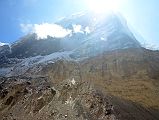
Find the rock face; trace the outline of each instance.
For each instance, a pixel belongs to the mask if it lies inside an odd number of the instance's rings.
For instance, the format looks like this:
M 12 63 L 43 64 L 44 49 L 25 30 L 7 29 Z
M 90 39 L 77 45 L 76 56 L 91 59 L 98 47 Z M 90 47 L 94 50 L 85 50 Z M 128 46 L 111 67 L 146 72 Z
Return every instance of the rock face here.
M 61 50 L 60 41 L 59 39 L 55 39 L 50 37 L 49 36 L 47 40 L 37 40 L 36 38 L 36 34 L 31 34 L 26 36 L 22 38 L 21 39 L 21 40 L 16 43 L 14 43 L 11 47 L 11 51 L 13 52 L 9 55 L 7 56 L 10 58 L 25 58 L 35 56 L 42 55 L 46 55 L 50 54 L 54 52 L 57 52 Z
M 73 25 L 80 25 L 81 29 L 79 33 L 72 32 L 72 35 L 60 39 L 49 37 L 44 40 L 36 40 L 36 34 L 27 35 L 19 41 L 11 45 L 11 49 L 7 46 L 0 47 L 0 116 L 0 120 L 66 120 L 64 119 L 73 120 L 159 120 L 159 51 L 153 51 L 141 47 L 139 43 L 128 28 L 125 20 L 119 15 L 113 14 L 97 17 L 87 12 L 86 14 L 76 15 L 66 18 L 58 22 L 58 24 L 68 29 L 73 29 Z
M 4 46 L 0 46 L 0 58 L 4 56 L 6 56 L 11 53 L 9 52 L 11 51 L 9 45 L 2 45 Z

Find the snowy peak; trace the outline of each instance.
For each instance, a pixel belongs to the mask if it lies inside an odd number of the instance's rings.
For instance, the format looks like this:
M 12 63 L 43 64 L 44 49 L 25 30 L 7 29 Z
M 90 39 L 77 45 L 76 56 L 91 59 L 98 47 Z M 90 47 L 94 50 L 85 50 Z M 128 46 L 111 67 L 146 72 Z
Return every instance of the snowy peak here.
M 90 30 L 91 32 L 82 39 L 82 45 L 81 45 L 77 48 L 76 48 L 73 56 L 76 58 L 77 57 L 83 57 L 96 56 L 96 55 L 105 51 L 110 51 L 118 49 L 133 48 L 137 48 L 141 47 L 139 42 L 136 39 L 133 34 L 128 27 L 126 20 L 122 16 L 122 15 L 115 13 L 110 13 L 108 14 L 96 14 L 98 15 L 87 14 L 77 17 L 78 18 L 73 17 L 73 20 L 69 22 L 69 21 L 64 20 L 63 25 L 66 21 L 67 25 L 68 26 L 72 26 L 70 25 L 76 23 L 78 24 L 85 27 L 85 23 L 89 23 L 89 25 L 87 26 Z M 82 22 L 78 20 L 82 18 Z
M 8 56 L 12 58 L 18 57 L 16 58 L 25 58 L 32 57 L 40 55 L 44 56 L 47 55 L 57 52 L 68 51 L 74 51 L 74 55 L 75 54 L 81 57 L 82 56 L 78 54 L 83 54 L 89 55 L 93 54 L 96 55 L 101 52 L 115 50 L 115 49 L 136 48 L 140 47 L 140 44 L 136 39 L 133 34 L 129 29 L 126 21 L 121 15 L 116 13 L 98 14 L 94 14 L 90 12 L 85 12 L 87 13 L 82 13 L 65 18 L 56 23 L 64 29 L 71 31 L 70 35 L 68 35 L 62 38 L 59 38 L 48 36 L 44 39 L 37 39 L 37 34 L 31 34 L 24 37 L 20 40 L 12 45 L 11 47 L 12 53 Z M 93 48 L 93 52 L 92 54 L 92 50 Z

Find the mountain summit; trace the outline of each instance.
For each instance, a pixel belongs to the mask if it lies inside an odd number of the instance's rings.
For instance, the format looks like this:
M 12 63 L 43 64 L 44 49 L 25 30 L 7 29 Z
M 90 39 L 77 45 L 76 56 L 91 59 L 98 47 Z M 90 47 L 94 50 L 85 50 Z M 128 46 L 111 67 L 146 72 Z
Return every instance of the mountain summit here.
M 64 51 L 71 51 L 78 52 L 78 56 L 74 56 L 76 57 L 83 56 L 90 54 L 91 55 L 95 55 L 104 51 L 109 51 L 118 49 L 133 48 L 137 48 L 141 47 L 139 42 L 136 39 L 133 34 L 129 29 L 126 21 L 121 15 L 116 13 L 102 14 L 98 14 L 94 15 L 93 13 L 87 12 L 86 13 L 82 13 L 70 16 L 70 17 L 62 19 L 55 24 L 57 24 L 65 29 L 72 31 L 70 34 L 62 38 L 58 38 L 47 35 L 49 36 L 46 38 L 38 38 L 38 34 L 34 33 L 35 34 L 30 34 L 23 37 L 18 41 L 15 43 L 11 45 L 11 51 L 12 51 L 9 57 L 13 58 L 15 57 L 20 58 L 24 58 L 31 57 L 39 55 L 47 55 L 55 52 Z

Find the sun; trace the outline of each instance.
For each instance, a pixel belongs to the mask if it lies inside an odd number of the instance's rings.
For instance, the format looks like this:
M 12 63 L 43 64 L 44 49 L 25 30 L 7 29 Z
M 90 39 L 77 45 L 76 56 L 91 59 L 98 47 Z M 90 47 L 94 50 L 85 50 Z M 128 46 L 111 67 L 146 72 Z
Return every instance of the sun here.
M 120 4 L 120 0 L 87 0 L 87 5 L 91 11 L 95 12 L 96 13 L 104 13 L 110 11 L 118 11 Z

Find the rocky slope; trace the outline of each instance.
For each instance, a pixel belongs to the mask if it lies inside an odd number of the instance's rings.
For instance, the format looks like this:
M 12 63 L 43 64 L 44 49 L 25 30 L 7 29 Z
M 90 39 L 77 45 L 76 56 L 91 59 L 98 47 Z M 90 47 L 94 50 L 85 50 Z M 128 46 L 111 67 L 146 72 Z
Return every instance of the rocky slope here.
M 10 78 L 1 78 L 1 82 L 2 80 L 3 82 L 1 85 L 1 104 L 0 108 L 1 114 L 1 119 L 32 120 L 36 120 L 43 119 L 48 120 L 57 119 L 62 120 L 66 119 L 73 120 L 90 119 L 95 120 L 100 118 L 103 119 L 116 119 L 112 104 L 108 101 L 109 97 L 105 98 L 102 94 L 93 90 L 90 85 L 84 82 L 75 82 L 71 80 L 66 80 L 61 83 L 57 85 L 52 85 L 52 84 L 48 82 L 46 78 L 42 77 L 34 78 L 12 77 Z M 5 89 L 2 88 L 5 86 Z
M 102 93 L 99 89 L 88 82 L 82 81 L 76 81 L 73 79 L 68 79 L 58 83 L 59 84 L 52 84 L 47 78 L 43 77 L 33 77 L 35 78 L 27 77 L 11 77 L 7 78 L 1 78 L 1 90 L 0 95 L 1 93 L 0 103 L 1 101 L 0 110 L 1 120 L 40 120 L 38 119 L 45 120 L 53 120 L 51 119 L 60 120 L 66 120 L 64 119 L 73 120 L 114 120 L 145 120 L 145 118 L 148 120 L 157 120 L 158 118 L 156 111 L 152 109 L 146 109 L 140 105 L 129 101 L 123 100 L 123 99 L 108 95 L 107 93 Z

